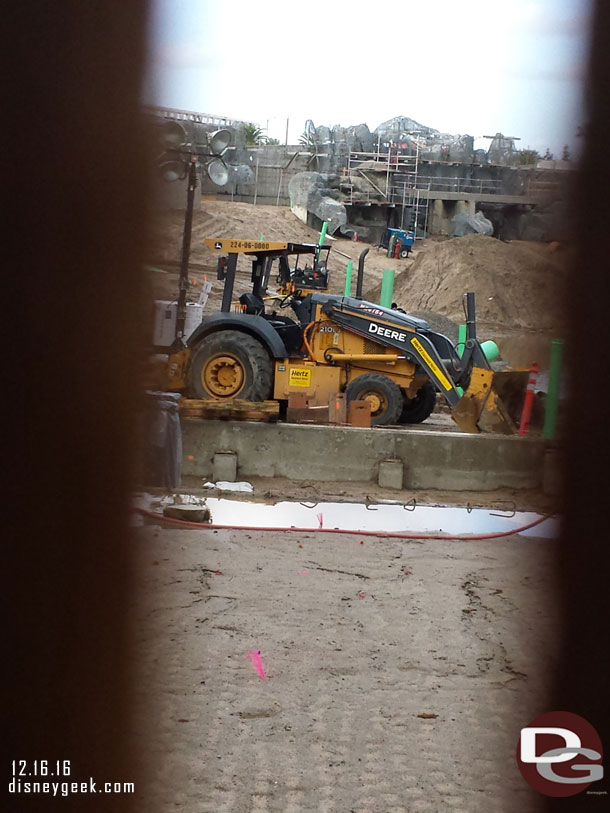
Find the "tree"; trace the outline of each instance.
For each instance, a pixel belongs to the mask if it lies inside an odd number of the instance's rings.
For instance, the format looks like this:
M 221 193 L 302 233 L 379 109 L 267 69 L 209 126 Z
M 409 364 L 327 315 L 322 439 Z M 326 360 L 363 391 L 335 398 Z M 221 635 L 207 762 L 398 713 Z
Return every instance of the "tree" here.
M 569 145 L 565 144 L 563 148 L 561 161 L 570 161 L 570 154 Z
M 544 156 L 543 155 L 543 160 L 554 160 L 554 157 L 549 148 L 547 146 Z
M 265 139 L 264 138 L 263 132 L 260 127 L 253 123 L 246 123 L 244 130 L 246 142 L 246 146 L 257 146 L 263 143 Z
M 536 164 L 540 157 L 539 153 L 535 150 L 530 148 L 519 151 L 519 164 L 522 166 L 530 166 Z
M 266 137 L 265 140 L 265 144 L 270 145 L 279 145 L 280 143 L 279 139 Z

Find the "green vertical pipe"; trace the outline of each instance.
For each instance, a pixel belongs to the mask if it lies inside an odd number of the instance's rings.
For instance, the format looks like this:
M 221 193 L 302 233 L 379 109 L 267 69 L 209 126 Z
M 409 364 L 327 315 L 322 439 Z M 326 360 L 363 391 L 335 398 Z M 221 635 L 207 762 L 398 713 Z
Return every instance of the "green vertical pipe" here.
M 393 292 L 395 275 L 395 271 L 392 269 L 385 269 L 383 272 L 380 300 L 380 306 L 390 308 L 392 303 Z
M 551 355 L 548 387 L 548 391 L 545 404 L 545 416 L 543 432 L 544 439 L 551 440 L 555 438 L 559 399 L 559 389 L 562 361 L 563 339 L 553 339 L 551 346 Z
M 457 352 L 460 357 L 463 355 L 465 349 L 465 345 L 467 334 L 467 329 L 465 324 L 459 324 L 458 329 Z
M 353 261 L 348 261 L 346 269 L 346 274 L 344 296 L 351 296 L 351 286 L 353 266 Z
M 324 242 L 326 235 L 328 227 L 328 222 L 325 221 L 322 226 L 318 245 L 321 246 L 325 243 Z
M 456 350 L 460 358 L 463 354 L 465 349 L 465 345 L 467 334 L 467 328 L 465 324 L 458 324 L 458 338 Z M 460 396 L 463 396 L 464 392 L 462 387 L 457 386 L 456 388 Z

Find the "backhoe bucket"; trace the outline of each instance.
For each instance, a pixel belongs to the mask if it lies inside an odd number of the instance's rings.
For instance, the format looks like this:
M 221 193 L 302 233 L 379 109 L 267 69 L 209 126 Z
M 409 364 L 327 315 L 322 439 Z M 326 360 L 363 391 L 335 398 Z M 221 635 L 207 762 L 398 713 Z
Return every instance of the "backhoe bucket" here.
M 452 417 L 462 431 L 470 433 L 487 433 L 516 434 L 528 378 L 529 370 L 510 370 L 497 372 L 487 369 L 475 367 L 472 372 L 469 387 L 452 411 Z

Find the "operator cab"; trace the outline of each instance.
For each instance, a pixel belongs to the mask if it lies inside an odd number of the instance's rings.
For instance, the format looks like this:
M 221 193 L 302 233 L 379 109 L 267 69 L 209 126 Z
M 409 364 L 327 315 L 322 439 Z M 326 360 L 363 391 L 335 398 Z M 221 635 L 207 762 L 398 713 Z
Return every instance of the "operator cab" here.
M 303 326 L 290 317 L 279 314 L 277 312 L 267 313 L 265 309 L 265 304 L 262 298 L 250 292 L 245 292 L 239 298 L 239 303 L 244 309 L 245 314 L 256 316 L 260 316 L 270 323 L 282 339 L 289 355 L 299 355 L 303 344 Z

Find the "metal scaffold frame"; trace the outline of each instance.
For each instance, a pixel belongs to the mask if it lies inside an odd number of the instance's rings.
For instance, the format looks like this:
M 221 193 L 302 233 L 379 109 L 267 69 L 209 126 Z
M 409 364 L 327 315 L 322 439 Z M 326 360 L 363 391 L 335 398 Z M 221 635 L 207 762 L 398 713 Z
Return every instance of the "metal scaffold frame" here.
M 381 152 L 378 141 L 378 150 L 374 152 L 357 152 L 353 151 L 348 154 L 347 173 L 349 192 L 349 200 L 344 201 L 350 205 L 360 202 L 379 202 L 378 198 L 367 194 L 365 198 L 354 198 L 354 188 L 350 180 L 356 172 L 365 179 L 382 198 L 381 202 L 401 207 L 401 228 L 405 229 L 405 214 L 407 207 L 415 212 L 415 239 L 423 239 L 427 231 L 430 179 L 426 178 L 423 185 L 419 172 L 419 144 L 415 141 L 415 155 L 403 155 L 398 147 L 393 154 L 391 142 L 386 152 Z M 370 168 L 370 162 L 375 162 L 380 168 L 384 167 L 385 175 L 385 191 L 366 174 L 366 167 Z M 404 181 L 396 182 L 395 175 L 405 175 Z M 424 223 L 423 228 L 419 225 L 423 219 Z M 416 233 L 420 228 L 420 234 Z

